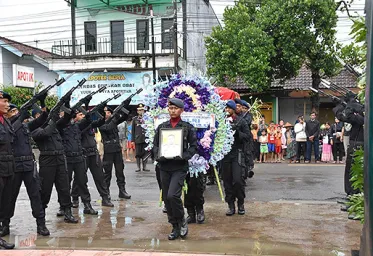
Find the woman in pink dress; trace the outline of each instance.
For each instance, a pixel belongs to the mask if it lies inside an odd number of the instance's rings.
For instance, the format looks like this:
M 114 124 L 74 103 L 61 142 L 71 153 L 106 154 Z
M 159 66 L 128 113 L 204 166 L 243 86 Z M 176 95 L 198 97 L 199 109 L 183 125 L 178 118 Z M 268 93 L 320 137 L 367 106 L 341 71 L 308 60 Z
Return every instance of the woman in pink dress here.
M 321 161 L 324 162 L 328 162 L 332 160 L 332 147 L 330 143 L 330 125 L 327 121 L 325 124 L 325 126 L 321 133 L 322 135 L 322 140 L 323 144 L 322 149 L 322 154 Z

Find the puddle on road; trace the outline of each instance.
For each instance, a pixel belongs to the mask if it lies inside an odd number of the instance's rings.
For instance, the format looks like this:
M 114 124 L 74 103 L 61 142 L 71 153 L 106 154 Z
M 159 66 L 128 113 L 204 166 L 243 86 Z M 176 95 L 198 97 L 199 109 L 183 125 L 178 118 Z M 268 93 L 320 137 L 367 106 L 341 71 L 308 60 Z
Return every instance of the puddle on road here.
M 32 234 L 27 237 L 17 236 L 11 236 L 10 241 L 15 242 L 17 249 L 25 249 L 29 248 L 38 249 L 69 249 L 108 250 L 136 250 L 178 252 L 193 253 L 208 253 L 258 255 L 299 256 L 305 255 L 310 256 L 344 256 L 349 254 L 334 248 L 328 249 L 315 248 L 315 245 L 311 243 L 307 245 L 297 246 L 285 243 L 269 243 L 260 239 L 256 240 L 244 239 L 233 239 L 229 238 L 220 240 L 196 240 L 190 239 L 171 241 L 154 238 L 141 240 L 121 239 L 112 239 L 93 236 L 85 237 L 66 238 L 62 237 L 42 237 Z

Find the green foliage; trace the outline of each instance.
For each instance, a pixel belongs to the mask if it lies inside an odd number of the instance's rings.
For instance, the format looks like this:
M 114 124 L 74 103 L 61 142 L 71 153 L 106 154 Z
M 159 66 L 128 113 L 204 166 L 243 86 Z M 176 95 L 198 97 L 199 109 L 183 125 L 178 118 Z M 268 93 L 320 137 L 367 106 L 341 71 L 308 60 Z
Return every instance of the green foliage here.
M 357 149 L 359 150 L 356 150 L 353 156 L 354 161 L 353 162 L 351 168 L 351 178 L 352 186 L 355 190 L 362 191 L 363 191 L 364 179 L 364 151 L 361 149 Z
M 363 193 L 359 193 L 348 197 L 350 201 L 346 204 L 349 206 L 348 211 L 349 214 L 353 214 L 355 215 L 355 219 L 361 220 L 362 223 L 364 223 L 364 200 L 364 195 Z
M 354 43 L 348 44 L 350 45 L 343 46 L 338 54 L 341 59 L 345 62 L 353 66 L 358 67 L 365 63 L 366 61 L 366 56 L 367 52 L 360 46 L 353 42 Z
M 356 190 L 357 190 L 361 192 L 363 191 L 364 181 L 364 153 L 363 149 L 359 149 L 355 151 L 354 156 L 354 160 L 352 164 L 351 171 L 351 177 L 352 187 Z M 361 219 L 362 222 L 364 222 L 364 195 L 363 193 L 359 193 L 351 196 L 349 196 L 350 201 L 346 204 L 350 206 L 348 210 L 349 214 L 354 214 L 356 219 Z
M 337 16 L 335 10 L 337 6 L 334 0 L 305 0 L 261 1 L 259 5 L 257 0 L 240 0 L 234 7 L 226 9 L 224 15 L 225 28 L 215 28 L 211 36 L 206 39 L 208 70 L 209 74 L 217 77 L 220 82 L 224 82 L 227 77 L 232 81 L 241 76 L 251 90 L 259 92 L 269 88 L 271 81 L 278 79 L 284 80 L 295 76 L 305 61 L 314 74 L 334 75 L 339 67 L 335 57 L 336 47 L 335 40 Z
M 23 88 L 11 86 L 8 86 L 3 88 L 4 91 L 11 95 L 12 99 L 11 103 L 15 104 L 16 106 L 20 107 L 29 100 L 33 97 L 33 90 L 28 88 Z M 57 102 L 58 101 L 58 97 L 54 95 L 48 95 L 46 99 L 46 104 L 47 108 L 51 109 Z M 35 91 L 38 92 L 43 85 L 40 82 L 38 86 L 36 86 Z

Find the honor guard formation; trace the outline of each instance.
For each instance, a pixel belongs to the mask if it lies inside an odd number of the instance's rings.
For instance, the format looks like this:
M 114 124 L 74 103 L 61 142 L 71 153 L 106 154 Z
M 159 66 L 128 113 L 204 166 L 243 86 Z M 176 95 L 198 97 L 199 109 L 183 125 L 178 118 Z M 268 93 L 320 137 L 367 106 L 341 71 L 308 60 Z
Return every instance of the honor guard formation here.
M 110 191 L 113 166 L 119 191 L 118 197 L 122 199 L 132 199 L 126 188 L 126 179 L 124 173 L 124 157 L 130 162 L 129 151 L 134 149 L 137 168 L 134 172 L 149 172 L 147 165 L 149 158 L 154 159 L 156 176 L 164 205 L 163 212 L 167 213 L 168 221 L 173 227 L 167 239 L 185 238 L 188 234 L 188 224 L 203 224 L 205 220 L 204 193 L 206 186 L 222 180 L 228 209 L 225 215 L 246 214 L 244 205 L 246 180 L 253 177 L 254 162 L 262 162 L 267 160 L 267 154 L 272 152 L 276 162 L 281 161 L 285 155 L 291 162 L 300 162 L 302 152 L 306 163 L 311 161 L 311 152 L 314 147 L 316 162 L 330 160 L 331 148 L 327 147 L 333 145 L 334 159 L 342 161 L 343 146 L 335 144 L 342 143 L 343 132 L 347 132 L 343 122 L 350 124 L 345 176 L 345 191 L 348 196 L 357 192 L 352 188 L 350 180 L 351 174 L 352 152 L 363 145 L 364 137 L 364 106 L 356 100 L 356 95 L 346 93 L 344 101 L 334 97 L 336 121 L 334 126 L 326 125 L 326 130 L 320 131 L 320 124 L 316 119 L 316 113 L 311 113 L 309 122 L 300 116 L 293 130 L 293 124 L 281 121 L 278 126 L 272 122 L 267 126 L 263 117 L 258 124 L 252 124 L 253 120 L 248 102 L 240 99 L 228 100 L 225 104 L 226 119 L 233 132 L 233 143 L 230 150 L 215 167 L 210 165 L 207 175 L 189 175 L 189 161 L 198 151 L 197 129 L 191 124 L 182 120 L 181 115 L 184 111 L 187 103 L 177 98 L 169 98 L 167 102 L 168 120 L 159 124 L 156 128 L 152 150 L 148 149 L 146 130 L 143 125 L 146 107 L 142 104 L 137 105 L 137 116 L 130 118 L 128 108 L 133 97 L 142 91 L 142 88 L 132 94 L 114 109 L 108 106 L 109 101 L 120 98 L 120 93 L 89 109 L 89 104 L 95 94 L 104 90 L 104 87 L 82 98 L 74 105 L 70 105 L 72 92 L 85 83 L 86 79 L 79 81 L 78 85 L 70 89 L 51 109 L 47 109 L 45 101 L 49 91 L 52 87 L 61 85 L 65 80 L 63 78 L 35 95 L 21 107 L 11 103 L 12 96 L 0 90 L 0 237 L 10 234 L 10 221 L 14 214 L 16 202 L 23 181 L 29 197 L 33 216 L 36 220 L 37 234 L 48 237 L 50 233 L 45 222 L 46 210 L 50 201 L 54 185 L 56 189 L 60 208 L 56 215 L 63 217 L 66 223 L 76 224 L 79 220 L 72 214 L 72 208 L 78 208 L 80 201 L 84 206 L 83 214 L 97 215 L 98 211 L 92 207 L 87 175 L 88 169 L 91 173 L 97 190 L 101 197 L 102 207 L 114 207 Z M 104 156 L 100 156 L 95 135 L 100 132 Z M 0 247 L 4 249 L 13 249 L 14 245 L 0 238 Z M 35 159 L 32 147 L 34 141 L 40 153 L 39 159 Z M 320 154 L 318 145 L 321 139 L 324 145 Z M 182 196 L 186 186 L 188 191 Z

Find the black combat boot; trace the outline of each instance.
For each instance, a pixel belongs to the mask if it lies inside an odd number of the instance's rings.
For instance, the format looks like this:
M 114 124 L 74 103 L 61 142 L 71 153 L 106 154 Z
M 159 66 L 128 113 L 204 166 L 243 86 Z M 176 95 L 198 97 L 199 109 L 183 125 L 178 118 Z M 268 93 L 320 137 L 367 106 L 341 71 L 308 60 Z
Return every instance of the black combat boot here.
M 198 224 L 200 224 L 204 223 L 205 219 L 205 216 L 203 206 L 197 206 L 196 209 L 197 217 L 196 219 Z
M 126 191 L 125 187 L 121 187 L 120 189 L 119 187 L 119 198 L 125 199 L 129 199 L 131 198 L 131 194 L 130 196 Z
M 141 159 L 140 158 L 136 158 L 137 165 L 138 169 L 134 171 L 136 172 L 140 172 L 141 170 Z
M 111 201 L 107 196 L 103 196 L 102 199 L 102 206 L 110 207 L 114 207 L 114 205 Z
M 50 234 L 50 233 L 45 224 L 45 218 L 38 218 L 37 220 L 36 218 L 37 228 L 37 233 L 40 235 L 45 236 L 49 236 Z
M 213 176 L 208 176 L 206 185 L 215 185 L 215 180 Z
M 187 218 L 187 222 L 188 224 L 192 223 L 196 223 L 196 212 L 194 208 L 187 208 L 188 217 Z
M 185 238 L 187 236 L 188 232 L 188 224 L 186 220 L 184 218 L 180 224 L 179 222 L 180 230 L 180 236 L 181 238 Z
M 226 216 L 231 216 L 235 214 L 235 206 L 233 201 L 232 203 L 228 203 L 228 207 L 229 207 L 228 211 L 226 212 Z
M 148 170 L 147 168 L 146 170 L 147 160 L 143 160 L 145 161 L 142 161 L 143 167 L 143 171 L 146 172 L 150 172 L 149 168 Z
M 72 207 L 75 208 L 79 208 L 79 199 L 77 198 L 73 198 L 72 201 Z
M 59 210 L 56 215 L 58 216 L 56 217 L 60 217 L 65 216 L 65 212 L 63 208 L 61 207 L 60 206 Z
M 0 232 L 0 237 L 3 237 L 9 235 L 10 231 L 9 224 L 10 226 L 10 220 L 4 220 L 2 223 L 2 228 Z
M 4 248 L 5 249 L 12 249 L 16 246 L 13 244 L 9 243 L 4 240 L 5 239 L 0 238 L 0 250 Z
M 90 202 L 84 202 L 84 208 L 83 213 L 85 214 L 94 215 L 98 215 L 98 211 L 95 211 L 92 207 Z
M 177 239 L 180 235 L 180 225 L 178 224 L 173 224 L 173 228 L 171 232 L 168 236 L 168 240 L 173 240 Z
M 64 210 L 65 214 L 64 217 L 64 221 L 67 223 L 78 223 L 78 220 L 74 218 L 74 216 L 72 214 L 71 208 L 67 207 L 69 208 L 65 208 Z
M 244 202 L 238 202 L 238 214 L 240 215 L 244 215 L 245 213 Z
M 165 213 L 167 213 L 167 209 L 166 206 L 163 206 L 162 212 Z

